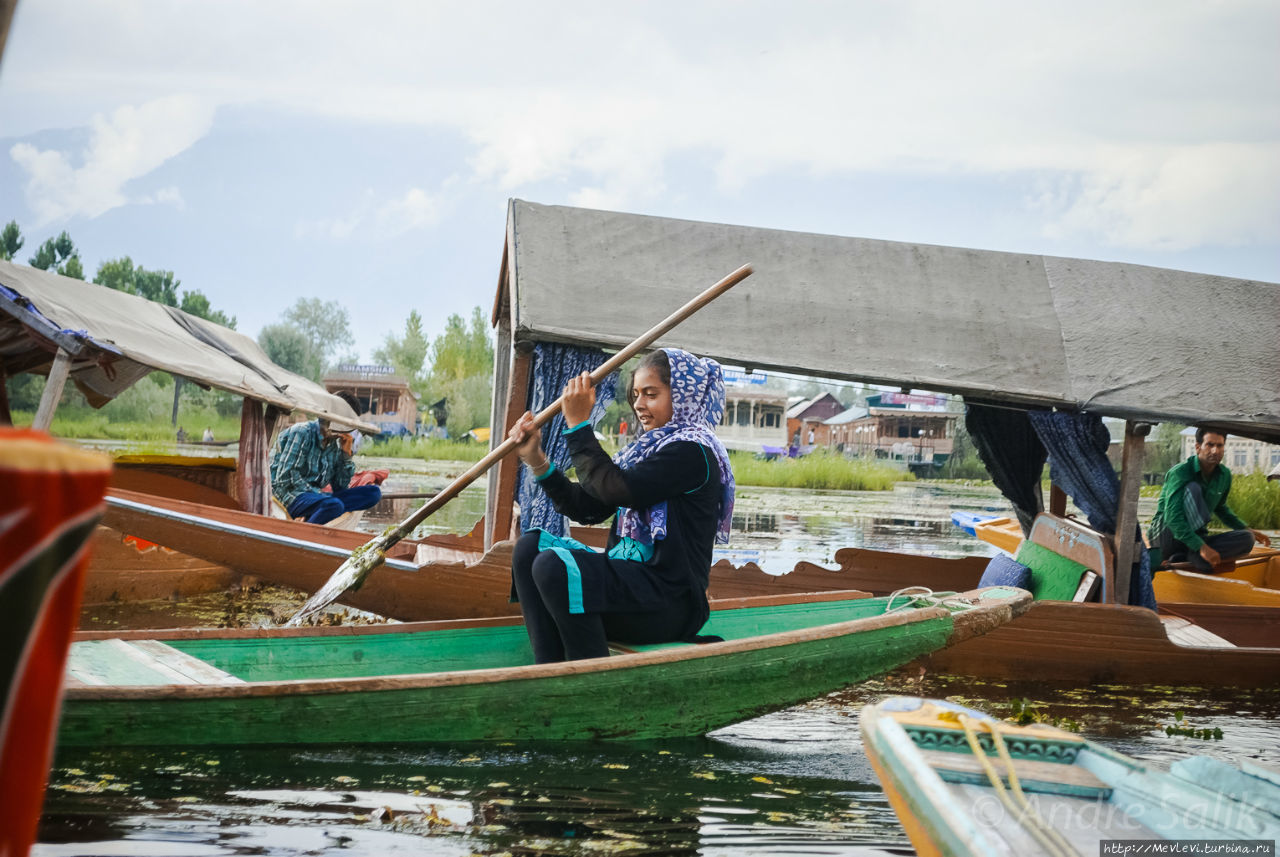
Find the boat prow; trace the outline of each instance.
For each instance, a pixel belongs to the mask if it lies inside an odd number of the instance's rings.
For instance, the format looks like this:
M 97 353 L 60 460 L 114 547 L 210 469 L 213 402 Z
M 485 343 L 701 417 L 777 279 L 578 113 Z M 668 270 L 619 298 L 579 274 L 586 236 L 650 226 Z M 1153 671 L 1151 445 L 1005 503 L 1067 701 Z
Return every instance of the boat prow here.
M 1208 758 L 1186 758 L 1164 772 L 1069 732 L 1043 725 L 1016 726 L 950 702 L 898 696 L 863 709 L 860 722 L 864 749 L 905 831 L 919 855 L 972 855 L 979 857 L 1105 853 L 1100 844 L 1112 840 L 1273 840 L 1280 835 L 1280 791 L 1275 772 L 1231 766 Z

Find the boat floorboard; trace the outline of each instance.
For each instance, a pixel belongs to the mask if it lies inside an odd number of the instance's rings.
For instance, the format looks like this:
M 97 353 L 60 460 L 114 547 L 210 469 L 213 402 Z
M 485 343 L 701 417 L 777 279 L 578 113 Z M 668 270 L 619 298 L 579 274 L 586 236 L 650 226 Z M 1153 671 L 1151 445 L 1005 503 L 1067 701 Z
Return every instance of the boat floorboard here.
M 1114 839 L 1160 840 L 1164 837 L 1142 824 L 1137 818 L 1111 803 L 1090 798 L 1075 798 L 1059 795 L 1027 793 L 1028 802 L 1039 816 L 1063 835 L 1080 855 L 1098 854 L 1100 841 Z M 989 787 L 953 783 L 952 792 L 969 816 L 979 821 L 982 830 L 999 850 L 995 854 L 1023 857 L 1046 853 L 1015 815 L 1004 808 Z
M 130 640 L 109 639 L 77 642 L 71 646 L 65 675 L 68 686 L 204 684 L 239 684 L 242 680 L 208 663 L 156 640 Z
M 1235 644 L 1212 632 L 1181 617 L 1161 616 L 1169 639 L 1176 644 L 1186 646 L 1234 648 Z

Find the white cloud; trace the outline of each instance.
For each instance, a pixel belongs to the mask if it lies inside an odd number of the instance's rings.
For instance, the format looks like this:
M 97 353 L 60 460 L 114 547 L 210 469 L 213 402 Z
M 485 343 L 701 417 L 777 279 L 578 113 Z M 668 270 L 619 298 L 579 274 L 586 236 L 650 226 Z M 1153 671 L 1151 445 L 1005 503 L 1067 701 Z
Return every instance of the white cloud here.
M 6 89 L 37 102 L 80 104 L 86 97 L 156 99 L 179 89 L 212 104 L 245 104 L 360 123 L 363 134 L 383 123 L 445 129 L 471 141 L 470 180 L 511 193 L 546 180 L 563 180 L 574 203 L 623 208 L 657 198 L 666 190 L 671 163 L 691 153 L 713 165 L 720 189 L 731 192 L 764 176 L 885 174 L 1060 177 L 1050 205 L 1032 208 L 1054 235 L 1104 233 L 1112 243 L 1148 247 L 1242 240 L 1274 222 L 1276 144 L 1280 141 L 1280 76 L 1274 75 L 1280 5 L 1256 0 L 1160 0 L 1050 4 L 1000 2 L 794 3 L 694 0 L 624 4 L 563 2 L 552 15 L 540 4 L 485 2 L 462 4 L 295 2 L 72 4 L 50 1 L 24 8 L 6 59 Z M 90 181 L 56 154 L 24 147 L 20 159 L 46 198 L 43 217 L 119 204 L 124 180 Z M 342 217 L 300 225 L 341 239 L 373 221 L 413 230 L 436 221 L 439 203 L 426 190 Z M 27 26 L 58 32 L 58 39 L 24 37 Z M 102 165 L 110 177 L 138 171 Z
M 51 150 L 42 151 L 25 142 L 11 146 L 10 156 L 26 172 L 25 197 L 36 218 L 35 227 L 76 216 L 95 217 L 130 201 L 125 187 L 130 181 L 146 175 L 205 136 L 212 124 L 213 107 L 189 96 L 174 95 L 157 98 L 136 107 L 118 107 L 109 118 L 99 114 L 91 121 L 89 142 L 75 166 L 67 153 Z M 138 202 L 182 202 L 177 188 L 166 188 L 149 197 L 139 197 Z
M 132 202 L 140 204 L 170 205 L 180 210 L 185 209 L 185 201 L 179 189 L 175 186 L 169 186 L 160 189 L 153 193 L 136 198 Z
M 433 195 L 415 186 L 394 199 L 378 201 L 372 190 L 366 190 L 356 207 L 344 215 L 300 221 L 295 225 L 294 234 L 298 238 L 342 241 L 352 239 L 383 240 L 397 237 L 411 231 L 427 228 L 438 223 L 442 214 L 443 204 L 441 195 Z
M 1116 152 L 1101 160 L 1097 168 L 1066 181 L 1058 189 L 1047 189 L 1033 206 L 1046 215 L 1045 234 L 1054 238 L 1088 236 L 1105 245 L 1175 251 L 1206 244 L 1229 246 L 1272 242 L 1280 232 L 1280 145 L 1236 143 L 1152 148 Z

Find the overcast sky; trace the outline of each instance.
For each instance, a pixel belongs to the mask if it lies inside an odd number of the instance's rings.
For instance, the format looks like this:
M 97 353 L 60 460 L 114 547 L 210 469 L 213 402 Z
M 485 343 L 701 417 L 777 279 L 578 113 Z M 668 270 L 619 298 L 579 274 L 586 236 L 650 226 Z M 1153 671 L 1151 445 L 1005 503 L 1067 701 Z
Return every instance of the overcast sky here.
M 79 246 L 90 278 L 102 260 L 127 255 L 148 268 L 170 269 L 254 335 L 302 296 L 340 301 L 349 311 L 362 360 L 416 307 L 434 336 L 448 315 L 492 306 L 509 198 L 821 233 L 1133 262 L 1280 282 L 1280 4 L 1270 0 L 1107 2 L 538 2 L 176 2 L 172 0 L 20 0 L 0 69 L 0 222 L 17 219 L 27 239 L 23 264 L 42 240 L 66 228 Z

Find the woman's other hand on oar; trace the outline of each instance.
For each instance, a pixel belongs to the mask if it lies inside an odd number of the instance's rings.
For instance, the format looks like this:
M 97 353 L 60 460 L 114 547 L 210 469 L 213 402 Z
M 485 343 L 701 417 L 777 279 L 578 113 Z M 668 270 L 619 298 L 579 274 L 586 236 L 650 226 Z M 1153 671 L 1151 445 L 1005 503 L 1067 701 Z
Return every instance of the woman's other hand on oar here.
M 522 461 L 530 467 L 536 477 L 544 475 L 551 465 L 542 450 L 540 430 L 535 423 L 534 416 L 531 412 L 526 411 L 512 427 L 508 434 L 508 438 L 516 441 L 515 451 Z
M 564 389 L 562 399 L 562 413 L 567 427 L 574 427 L 590 419 L 591 412 L 595 402 L 595 393 L 590 374 L 584 370 L 579 376 L 569 379 Z

